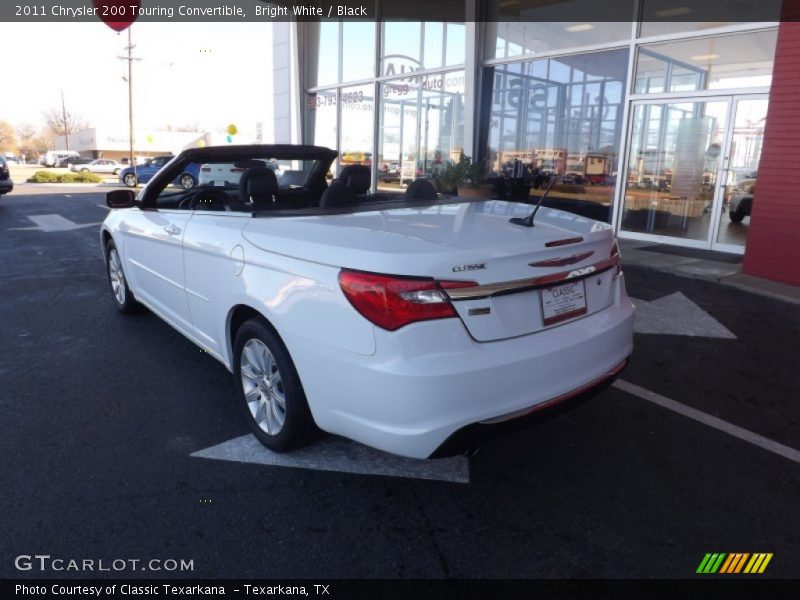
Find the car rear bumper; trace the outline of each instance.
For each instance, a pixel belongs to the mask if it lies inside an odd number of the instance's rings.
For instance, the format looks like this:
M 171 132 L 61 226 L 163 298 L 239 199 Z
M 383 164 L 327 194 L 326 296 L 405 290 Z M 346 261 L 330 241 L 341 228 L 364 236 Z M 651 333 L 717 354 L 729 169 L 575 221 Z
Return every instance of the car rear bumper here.
M 449 319 L 413 324 L 393 333 L 375 329 L 377 352 L 370 356 L 358 355 L 295 336 L 284 336 L 297 367 L 315 420 L 322 429 L 392 453 L 419 458 L 451 451 L 444 442 L 466 427 L 483 430 L 511 416 L 520 416 L 571 395 L 584 397 L 595 393 L 614 378 L 632 352 L 634 309 L 625 293 L 623 279 L 620 275 L 613 305 L 589 316 L 532 334 L 495 342 L 474 342 L 459 319 Z

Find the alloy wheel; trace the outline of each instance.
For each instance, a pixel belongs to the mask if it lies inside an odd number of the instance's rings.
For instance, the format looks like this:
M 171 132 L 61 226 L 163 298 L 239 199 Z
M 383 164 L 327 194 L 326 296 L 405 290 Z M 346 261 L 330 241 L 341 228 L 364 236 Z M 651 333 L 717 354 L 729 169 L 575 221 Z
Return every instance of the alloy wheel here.
M 125 305 L 126 291 L 125 280 L 120 261 L 119 256 L 115 248 L 110 250 L 108 258 L 108 267 L 112 290 L 117 301 L 121 305 Z
M 240 371 L 243 390 L 248 407 L 253 418 L 260 428 L 268 434 L 274 436 L 281 432 L 286 418 L 286 398 L 281 373 L 273 356 L 268 347 L 261 341 L 257 339 L 250 339 L 244 345 L 240 359 Z

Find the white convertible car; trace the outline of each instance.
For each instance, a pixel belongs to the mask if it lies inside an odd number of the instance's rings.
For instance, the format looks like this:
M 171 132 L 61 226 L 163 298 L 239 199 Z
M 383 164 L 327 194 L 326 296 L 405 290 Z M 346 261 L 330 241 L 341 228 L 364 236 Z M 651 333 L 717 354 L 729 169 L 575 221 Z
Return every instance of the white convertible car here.
M 347 166 L 329 186 L 324 178 L 337 153 L 317 146 L 262 146 L 191 148 L 173 159 L 138 193 L 121 189 L 108 193 L 109 214 L 102 226 L 101 239 L 113 299 L 121 312 L 130 313 L 144 305 L 226 366 L 233 374 L 242 414 L 261 443 L 278 452 L 309 442 L 319 428 L 395 454 L 422 458 L 448 455 L 474 448 L 486 436 L 514 429 L 596 393 L 621 373 L 633 349 L 633 307 L 627 296 L 616 244 L 609 225 L 544 207 L 533 218 L 531 205 L 492 200 L 438 198 L 429 182 L 415 181 L 403 197 L 369 194 L 369 167 Z M 190 165 L 241 165 L 237 186 L 202 186 L 178 191 L 169 182 Z M 279 162 L 304 175 L 304 182 L 281 186 L 273 170 L 253 161 Z

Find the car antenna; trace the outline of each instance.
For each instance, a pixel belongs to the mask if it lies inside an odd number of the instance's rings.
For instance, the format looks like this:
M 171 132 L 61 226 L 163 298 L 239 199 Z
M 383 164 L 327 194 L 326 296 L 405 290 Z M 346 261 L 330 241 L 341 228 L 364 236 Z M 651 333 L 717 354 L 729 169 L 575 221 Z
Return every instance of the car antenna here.
M 556 180 L 556 176 L 553 175 L 544 193 L 539 197 L 531 214 L 524 218 L 518 217 L 514 217 L 509 220 L 511 223 L 533 228 L 534 224 L 533 222 L 542 202 L 551 190 Z

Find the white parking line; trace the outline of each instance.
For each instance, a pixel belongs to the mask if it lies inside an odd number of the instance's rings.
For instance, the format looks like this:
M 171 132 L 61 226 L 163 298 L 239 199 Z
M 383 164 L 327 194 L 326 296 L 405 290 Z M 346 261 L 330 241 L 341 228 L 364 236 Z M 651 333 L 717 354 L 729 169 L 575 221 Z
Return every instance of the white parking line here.
M 800 464 L 800 451 L 782 444 L 713 416 L 631 383 L 623 380 L 617 380 L 613 386 L 623 391 L 699 422 L 795 462 Z
M 385 453 L 339 437 L 328 436 L 308 447 L 281 454 L 270 451 L 257 441 L 253 435 L 244 435 L 193 453 L 192 457 L 275 466 L 351 473 L 363 475 L 378 475 L 396 477 L 435 480 L 457 483 L 469 483 L 469 459 L 464 456 L 427 460 L 411 459 Z

